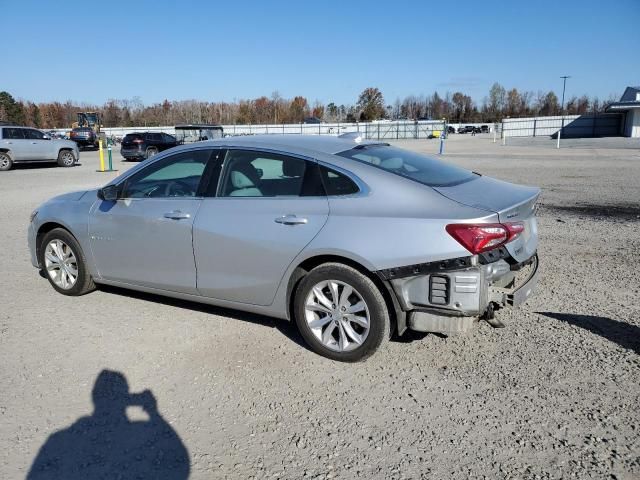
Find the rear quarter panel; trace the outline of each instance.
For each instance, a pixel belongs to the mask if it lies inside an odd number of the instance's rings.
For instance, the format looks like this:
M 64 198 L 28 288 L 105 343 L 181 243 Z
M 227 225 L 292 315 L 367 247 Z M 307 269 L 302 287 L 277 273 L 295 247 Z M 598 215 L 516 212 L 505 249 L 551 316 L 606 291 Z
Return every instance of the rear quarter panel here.
M 322 254 L 341 254 L 359 262 L 371 270 L 376 270 L 467 256 L 471 254 L 445 231 L 446 224 L 462 221 L 493 222 L 498 220 L 496 214 L 459 204 L 441 195 L 430 187 L 372 167 L 357 165 L 360 180 L 367 186 L 360 193 L 350 196 L 329 197 L 329 219 L 322 230 L 303 252 L 306 257 Z

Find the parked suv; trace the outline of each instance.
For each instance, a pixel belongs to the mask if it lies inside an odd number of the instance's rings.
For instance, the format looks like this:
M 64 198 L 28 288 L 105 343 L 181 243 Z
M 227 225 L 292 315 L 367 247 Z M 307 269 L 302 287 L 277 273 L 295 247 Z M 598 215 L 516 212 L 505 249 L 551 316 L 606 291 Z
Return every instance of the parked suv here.
M 68 140 L 53 139 L 39 130 L 31 128 L 18 126 L 0 126 L 0 171 L 10 170 L 14 163 L 39 162 L 46 162 L 57 161 L 59 166 L 72 167 L 79 159 L 79 150 L 77 144 Z
M 98 148 L 98 137 L 92 128 L 86 127 L 79 127 L 72 129 L 70 136 L 71 140 L 77 143 L 79 148 L 86 147 Z
M 127 160 L 140 160 L 148 158 L 160 152 L 176 146 L 177 142 L 175 136 L 160 132 L 145 132 L 141 133 L 135 133 L 127 134 L 123 139 L 121 145 L 121 155 Z

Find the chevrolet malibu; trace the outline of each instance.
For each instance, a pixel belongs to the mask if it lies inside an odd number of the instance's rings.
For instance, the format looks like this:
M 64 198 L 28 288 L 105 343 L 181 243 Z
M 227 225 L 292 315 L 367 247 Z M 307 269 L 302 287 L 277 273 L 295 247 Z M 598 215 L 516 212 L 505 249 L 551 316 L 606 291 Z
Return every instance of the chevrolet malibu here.
M 362 361 L 382 346 L 393 333 L 400 335 L 408 329 L 449 334 L 466 331 L 481 317 L 498 327 L 502 325 L 494 311 L 523 303 L 533 291 L 537 276 L 537 228 L 534 210 L 540 189 L 500 181 L 409 151 L 347 134 L 341 137 L 301 136 L 258 136 L 227 138 L 174 148 L 136 166 L 100 189 L 69 193 L 51 199 L 32 212 L 28 240 L 33 265 L 42 270 L 54 289 L 65 295 L 81 295 L 94 290 L 97 284 L 111 285 L 272 316 L 296 322 L 302 336 L 315 352 L 339 361 Z

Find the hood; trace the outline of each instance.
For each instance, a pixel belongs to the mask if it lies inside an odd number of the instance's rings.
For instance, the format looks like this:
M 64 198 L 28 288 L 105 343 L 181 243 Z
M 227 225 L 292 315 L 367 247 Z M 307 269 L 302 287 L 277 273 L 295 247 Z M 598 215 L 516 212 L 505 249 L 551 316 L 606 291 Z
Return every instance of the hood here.
M 84 190 L 82 191 L 78 191 L 66 193 L 52 198 L 46 203 L 76 201 L 81 200 L 88 191 Z
M 73 140 L 59 139 L 53 139 L 52 142 L 53 142 L 57 145 L 66 147 L 71 148 L 76 148 L 77 146 L 76 142 L 72 141 Z

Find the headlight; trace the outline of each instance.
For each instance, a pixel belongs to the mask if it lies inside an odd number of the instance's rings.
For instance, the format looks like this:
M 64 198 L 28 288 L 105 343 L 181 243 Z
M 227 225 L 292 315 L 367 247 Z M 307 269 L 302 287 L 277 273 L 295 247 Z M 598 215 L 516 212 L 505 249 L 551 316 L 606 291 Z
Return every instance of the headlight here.
M 30 223 L 32 223 L 36 217 L 39 211 L 35 210 L 30 214 Z

